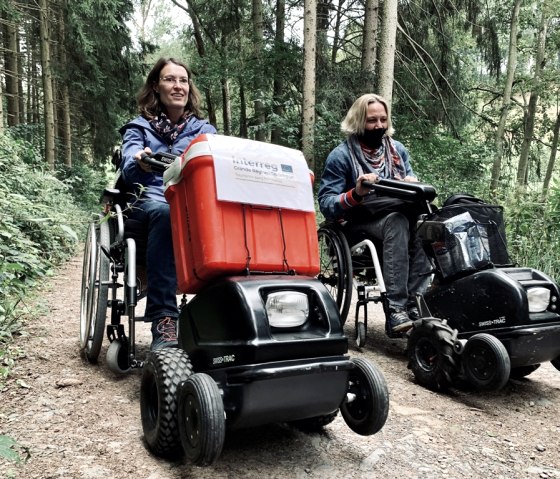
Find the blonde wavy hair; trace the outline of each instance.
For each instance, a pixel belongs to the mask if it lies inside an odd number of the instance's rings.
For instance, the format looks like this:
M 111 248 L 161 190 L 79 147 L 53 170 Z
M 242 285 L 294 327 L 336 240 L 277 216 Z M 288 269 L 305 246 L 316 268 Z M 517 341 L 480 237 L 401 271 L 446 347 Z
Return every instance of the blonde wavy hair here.
M 368 105 L 372 103 L 381 103 L 384 107 L 387 114 L 387 119 L 388 127 L 386 136 L 392 136 L 395 130 L 392 126 L 389 103 L 380 95 L 369 93 L 361 96 L 356 100 L 350 108 L 341 124 L 341 131 L 348 136 L 353 134 L 357 135 L 361 135 L 364 133 L 367 116 Z

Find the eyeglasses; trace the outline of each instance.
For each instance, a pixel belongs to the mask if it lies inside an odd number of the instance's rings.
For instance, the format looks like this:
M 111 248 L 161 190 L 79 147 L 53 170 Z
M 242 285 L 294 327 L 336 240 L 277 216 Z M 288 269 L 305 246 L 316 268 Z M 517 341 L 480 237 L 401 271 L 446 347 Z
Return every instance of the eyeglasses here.
M 174 76 L 163 76 L 165 77 L 160 77 L 160 80 L 170 85 L 174 85 L 177 81 L 181 86 L 185 86 L 188 85 L 190 81 L 188 77 L 180 77 L 178 78 Z

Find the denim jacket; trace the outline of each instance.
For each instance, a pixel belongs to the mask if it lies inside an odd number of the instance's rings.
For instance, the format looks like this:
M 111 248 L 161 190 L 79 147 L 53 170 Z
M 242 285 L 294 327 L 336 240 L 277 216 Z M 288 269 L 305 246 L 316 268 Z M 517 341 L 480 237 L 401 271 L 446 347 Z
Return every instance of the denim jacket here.
M 122 127 L 119 131 L 123 137 L 122 148 L 122 158 L 121 171 L 124 181 L 131 190 L 138 190 L 138 184 L 148 188 L 143 192 L 143 197 L 163 202 L 166 201 L 163 192 L 163 176 L 143 171 L 138 165 L 134 155 L 146 147 L 150 148 L 154 152 L 164 152 L 181 155 L 193 139 L 203 133 L 216 133 L 216 129 L 206 120 L 202 120 L 192 116 L 188 120 L 187 124 L 172 144 L 167 144 L 163 138 L 157 133 L 146 119 L 139 116 Z
M 356 185 L 356 180 L 359 175 L 353 166 L 353 163 L 347 141 L 345 141 L 340 144 L 328 155 L 320 182 L 318 194 L 318 199 L 320 210 L 326 219 L 331 220 L 341 219 L 346 211 L 359 203 L 352 195 L 352 190 Z M 414 173 L 410 163 L 409 153 L 402 143 L 392 140 L 405 168 L 405 172 L 406 176 L 416 176 Z

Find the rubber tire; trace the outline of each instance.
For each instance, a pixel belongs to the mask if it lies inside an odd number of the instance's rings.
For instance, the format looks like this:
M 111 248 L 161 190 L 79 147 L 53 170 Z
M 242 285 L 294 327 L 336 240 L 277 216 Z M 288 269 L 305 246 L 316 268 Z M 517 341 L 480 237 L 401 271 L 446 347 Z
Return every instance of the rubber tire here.
M 91 324 L 91 305 L 92 297 L 95 281 L 95 269 L 97 250 L 97 240 L 96 227 L 94 223 L 90 223 L 87 233 L 84 248 L 82 271 L 80 307 L 80 349 L 83 350 L 86 346 Z
M 415 322 L 409 335 L 407 344 L 408 366 L 412 371 L 418 384 L 431 390 L 438 392 L 447 390 L 453 383 L 458 370 L 453 347 L 457 334 L 442 320 L 435 318 L 423 318 Z
M 110 223 L 110 218 L 104 216 L 98 226 L 98 237 L 97 254 L 96 277 L 95 286 L 92 299 L 92 308 L 91 318 L 93 321 L 90 328 L 89 334 L 90 338 L 87 343 L 84 351 L 87 358 L 90 362 L 95 363 L 99 356 L 105 333 L 105 328 L 108 306 L 108 297 L 110 274 L 110 260 L 105 252 L 108 253 L 111 244 Z
M 366 327 L 364 322 L 359 321 L 355 324 L 357 324 L 356 329 L 356 344 L 358 348 L 361 348 L 366 345 L 367 335 Z
M 106 356 L 106 362 L 109 369 L 116 374 L 127 374 L 131 369 L 131 365 L 129 355 L 128 339 L 124 338 L 115 338 L 109 345 Z
M 558 370 L 560 371 L 560 357 L 557 358 L 551 361 L 551 364 Z
M 343 326 L 347 319 L 352 297 L 353 279 L 351 255 L 349 246 L 347 241 L 343 234 L 329 227 L 323 227 L 318 230 L 318 235 L 320 259 L 320 270 L 318 278 L 327 288 L 329 292 L 335 301 L 340 315 L 341 322 Z
M 517 379 L 522 379 L 524 378 L 536 370 L 540 367 L 540 364 L 536 364 L 532 365 L 524 366 L 512 368 L 511 367 L 510 378 Z
M 148 447 L 155 455 L 172 459 L 177 458 L 182 455 L 182 450 L 178 424 L 178 388 L 180 384 L 188 379 L 193 373 L 191 361 L 185 351 L 175 348 L 167 348 L 161 350 L 150 352 L 144 364 L 140 390 L 140 399 L 141 419 L 145 440 Z
M 469 338 L 466 344 L 462 357 L 463 370 L 467 379 L 476 389 L 486 391 L 495 391 L 501 389 L 507 382 L 511 374 L 510 358 L 504 346 L 496 337 L 486 333 L 479 333 Z
M 383 375 L 372 363 L 362 358 L 352 358 L 355 368 L 349 372 L 348 392 L 355 394 L 355 398 L 352 402 L 344 401 L 339 409 L 347 425 L 356 433 L 365 436 L 374 434 L 382 428 L 387 420 L 389 408 L 389 392 Z
M 312 417 L 294 421 L 291 421 L 289 424 L 301 431 L 307 433 L 317 433 L 322 431 L 324 427 L 333 422 L 338 414 L 338 409 L 332 413 L 325 415 Z
M 192 463 L 199 466 L 207 466 L 213 464 L 221 454 L 225 438 L 225 415 L 222 397 L 219 389 L 212 377 L 204 373 L 198 373 L 189 377 L 187 381 L 181 386 L 179 394 L 178 421 L 181 441 L 186 458 Z

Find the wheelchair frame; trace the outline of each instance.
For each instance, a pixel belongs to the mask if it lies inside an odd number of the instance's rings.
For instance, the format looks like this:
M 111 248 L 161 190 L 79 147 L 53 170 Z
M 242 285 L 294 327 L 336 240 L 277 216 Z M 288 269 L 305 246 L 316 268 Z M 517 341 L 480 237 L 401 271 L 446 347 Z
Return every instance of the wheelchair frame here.
M 368 317 L 367 307 L 369 303 L 381 303 L 386 316 L 390 313 L 380 257 L 378 251 L 379 243 L 369 238 L 365 238 L 350 242 L 346 222 L 327 221 L 320 225 L 318 232 L 321 270 L 318 278 L 326 285 L 338 305 L 343 324 L 347 319 L 352 300 L 353 288 L 357 293 L 357 298 L 355 314 L 355 340 L 358 348 L 364 347 L 367 339 Z M 409 201 L 423 202 L 428 213 L 432 211 L 431 202 L 436 196 L 435 189 L 429 185 L 413 186 L 418 184 L 402 184 L 403 189 L 396 187 L 394 181 L 382 180 L 377 184 L 369 184 L 379 195 L 388 195 Z M 404 334 L 391 332 L 386 325 L 385 333 L 392 338 L 402 338 Z M 427 309 L 420 300 L 419 309 Z M 363 307 L 363 318 L 360 317 L 360 312 Z
M 135 323 L 144 319 L 135 315 L 138 302 L 146 296 L 146 287 L 139 278 L 139 269 L 137 265 L 137 245 L 134 239 L 125 237 L 125 221 L 122 208 L 118 201 L 121 194 L 120 190 L 106 188 L 102 197 L 103 213 L 95 216 L 89 227 L 85 246 L 82 278 L 80 320 L 80 345 L 89 362 L 97 363 L 105 333 L 110 342 L 107 352 L 107 361 L 111 370 L 121 374 L 132 368 L 143 367 L 143 362 L 137 358 L 135 341 L 136 331 Z M 128 336 L 122 320 L 123 315 L 128 317 Z M 106 327 L 107 312 L 110 307 L 110 322 Z M 118 292 L 122 287 L 123 292 L 121 299 Z

